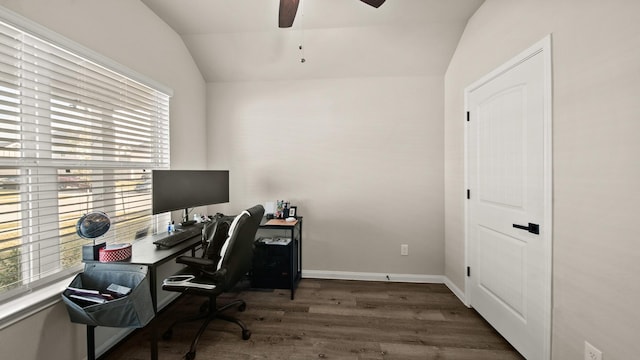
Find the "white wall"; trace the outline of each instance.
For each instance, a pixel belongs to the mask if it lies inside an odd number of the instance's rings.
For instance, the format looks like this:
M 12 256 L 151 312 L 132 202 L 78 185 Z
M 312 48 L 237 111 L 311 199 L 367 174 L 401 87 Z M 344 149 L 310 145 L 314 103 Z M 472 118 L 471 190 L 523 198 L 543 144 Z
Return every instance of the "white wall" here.
M 209 165 L 213 168 L 229 168 L 231 172 L 231 209 L 235 211 L 254 203 L 284 199 L 291 201 L 305 218 L 303 230 L 303 270 L 432 275 L 442 275 L 444 270 L 443 227 L 443 77 L 390 77 L 386 78 L 353 78 L 283 81 L 208 83 L 209 153 Z M 400 244 L 409 244 L 409 256 L 400 256 Z
M 180 37 L 144 5 L 140 1 L 122 0 L 1 0 L 1 5 L 126 66 L 173 89 L 174 95 L 171 101 L 171 165 L 177 168 L 204 168 L 206 164 L 206 131 L 201 130 L 205 128 L 205 83 Z M 70 323 L 65 308 L 61 302 L 0 331 L 0 359 L 80 359 L 86 356 L 85 343 L 85 326 Z M 105 330 L 96 336 L 104 336 Z
M 525 0 L 519 1 L 487 0 L 469 22 L 445 76 L 445 205 L 446 275 L 460 288 L 464 288 L 464 220 L 463 91 L 465 87 L 552 32 L 553 70 L 554 193 L 553 298 L 552 353 L 555 360 L 583 359 L 584 339 L 604 351 L 604 360 L 636 359 L 640 350 L 638 335 L 640 328 L 640 286 L 636 276 L 640 271 L 640 246 L 636 228 L 640 195 L 640 164 L 638 157 L 640 150 L 640 56 L 640 2 L 633 0 L 590 1 L 578 0 Z

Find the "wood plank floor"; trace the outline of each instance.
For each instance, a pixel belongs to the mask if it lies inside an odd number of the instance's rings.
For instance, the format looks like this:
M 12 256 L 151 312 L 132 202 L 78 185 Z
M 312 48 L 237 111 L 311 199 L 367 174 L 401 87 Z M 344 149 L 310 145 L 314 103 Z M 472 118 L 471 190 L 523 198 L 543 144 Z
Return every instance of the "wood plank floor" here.
M 198 344 L 196 359 L 279 359 L 288 360 L 321 359 L 360 360 L 423 360 L 428 359 L 483 360 L 523 359 L 520 355 L 473 310 L 465 307 L 446 286 L 439 284 L 422 284 L 302 279 L 293 302 L 287 290 L 259 291 L 248 289 L 226 295 L 218 300 L 221 305 L 232 299 L 241 298 L 247 302 L 247 310 L 241 313 L 234 310 L 228 312 L 246 323 L 252 332 L 252 337 L 247 341 L 241 340 L 241 332 L 237 325 L 218 320 L 211 323 Z M 112 351 L 102 356 L 103 360 L 133 360 L 150 358 L 149 345 L 150 330 L 146 328 L 136 331 Z M 159 340 L 159 359 L 181 359 L 188 350 L 191 340 L 201 323 L 193 322 L 175 326 L 172 340 Z M 159 334 L 175 319 L 196 313 L 203 301 L 202 297 L 183 296 L 158 315 Z

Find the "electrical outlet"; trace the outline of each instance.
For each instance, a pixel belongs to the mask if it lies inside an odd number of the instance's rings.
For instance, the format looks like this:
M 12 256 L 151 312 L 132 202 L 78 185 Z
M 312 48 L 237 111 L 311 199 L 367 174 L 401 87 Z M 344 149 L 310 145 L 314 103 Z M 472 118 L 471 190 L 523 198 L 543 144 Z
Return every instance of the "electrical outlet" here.
M 590 342 L 585 341 L 584 358 L 586 360 L 601 360 L 603 359 L 602 354 L 602 352 L 589 343 Z
M 401 247 L 401 255 L 406 256 L 408 255 L 408 245 L 406 244 L 402 244 Z

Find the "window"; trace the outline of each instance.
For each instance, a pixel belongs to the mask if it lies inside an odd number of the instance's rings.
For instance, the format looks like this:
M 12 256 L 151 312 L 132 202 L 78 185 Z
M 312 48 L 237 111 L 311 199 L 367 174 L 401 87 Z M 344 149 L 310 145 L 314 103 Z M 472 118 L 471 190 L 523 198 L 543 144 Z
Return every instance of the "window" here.
M 89 211 L 104 211 L 111 219 L 112 225 L 105 237 L 99 240 L 109 243 L 132 241 L 137 230 L 156 227 L 154 220 L 164 223 L 164 219 L 154 219 L 151 213 L 150 170 L 169 167 L 169 95 L 109 69 L 95 62 L 0 21 L 0 300 L 11 298 L 37 287 L 60 279 L 81 269 L 81 248 L 92 241 L 81 238 L 75 232 L 76 221 Z

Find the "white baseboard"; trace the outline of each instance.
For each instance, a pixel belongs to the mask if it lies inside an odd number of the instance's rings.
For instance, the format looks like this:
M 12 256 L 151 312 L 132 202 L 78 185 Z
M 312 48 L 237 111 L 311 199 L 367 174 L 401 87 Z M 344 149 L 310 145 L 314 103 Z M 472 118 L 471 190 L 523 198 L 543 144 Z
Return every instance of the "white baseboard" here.
M 440 275 L 427 275 L 405 274 L 376 273 L 354 272 L 334 271 L 312 270 L 303 270 L 302 275 L 303 278 L 329 279 L 342 280 L 376 281 L 402 282 L 421 283 L 444 283 L 444 277 Z
M 465 306 L 470 307 L 466 300 L 466 298 L 465 293 L 458 288 L 449 278 L 445 276 L 444 284 L 458 297 Z
M 302 270 L 302 277 L 305 278 L 347 280 L 370 281 L 408 282 L 413 283 L 434 283 L 446 285 L 460 300 L 464 304 L 468 306 L 464 292 L 459 289 L 449 278 L 443 275 L 427 275 L 405 274 L 372 273 L 362 272 L 327 271 L 321 270 Z

